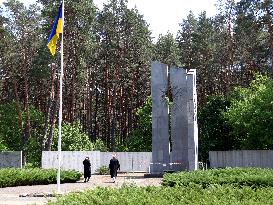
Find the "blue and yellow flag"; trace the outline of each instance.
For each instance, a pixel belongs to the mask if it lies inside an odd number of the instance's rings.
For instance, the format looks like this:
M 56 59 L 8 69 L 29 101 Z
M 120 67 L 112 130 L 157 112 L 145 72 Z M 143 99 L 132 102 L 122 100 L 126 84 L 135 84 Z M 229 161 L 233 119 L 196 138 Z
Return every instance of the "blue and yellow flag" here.
M 48 43 L 47 45 L 52 55 L 54 56 L 56 51 L 56 47 L 57 41 L 59 37 L 59 33 L 60 35 L 63 31 L 62 24 L 62 17 L 63 19 L 62 10 L 62 4 L 61 4 L 58 11 L 58 14 L 55 20 L 54 24 L 52 28 L 51 33 L 48 39 Z

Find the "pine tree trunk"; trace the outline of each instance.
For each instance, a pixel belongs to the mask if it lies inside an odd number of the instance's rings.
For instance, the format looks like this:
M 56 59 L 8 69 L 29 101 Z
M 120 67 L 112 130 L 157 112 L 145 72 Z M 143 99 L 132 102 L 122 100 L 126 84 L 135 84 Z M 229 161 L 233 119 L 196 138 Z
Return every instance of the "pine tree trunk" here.
M 22 130 L 23 128 L 22 111 L 20 105 L 20 101 L 18 92 L 17 83 L 15 80 L 15 79 L 11 82 L 13 82 L 14 91 L 16 99 L 16 106 L 18 117 L 18 124 L 20 129 Z
M 54 90 L 55 86 L 54 85 L 55 83 L 56 69 L 54 65 L 51 65 L 52 72 L 51 79 L 52 79 L 51 86 L 51 90 L 50 95 L 48 99 L 47 108 L 45 119 L 44 137 L 43 140 L 43 150 L 46 150 L 46 144 L 48 136 L 47 137 L 48 133 L 48 128 L 50 113 L 54 99 L 55 89 Z

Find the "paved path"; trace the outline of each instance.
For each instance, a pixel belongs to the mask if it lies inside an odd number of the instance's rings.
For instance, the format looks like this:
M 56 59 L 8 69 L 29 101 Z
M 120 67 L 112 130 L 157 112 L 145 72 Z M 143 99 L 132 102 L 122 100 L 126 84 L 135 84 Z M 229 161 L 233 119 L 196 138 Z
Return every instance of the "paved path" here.
M 61 192 L 65 194 L 71 192 L 78 192 L 99 186 L 104 187 L 119 187 L 124 184 L 134 184 L 138 186 L 150 186 L 148 185 L 160 186 L 161 178 L 144 178 L 144 173 L 127 173 L 123 174 L 119 174 L 116 183 L 113 183 L 109 175 L 93 175 L 88 183 L 84 183 L 83 180 L 76 183 L 71 183 L 61 184 Z M 43 194 L 51 194 L 57 192 L 57 184 L 52 184 L 48 185 L 23 186 L 13 187 L 0 188 L 0 205 L 13 205 L 42 204 L 46 204 L 48 200 L 54 200 L 54 197 L 30 197 L 28 196 L 24 197 L 20 197 L 20 195 Z

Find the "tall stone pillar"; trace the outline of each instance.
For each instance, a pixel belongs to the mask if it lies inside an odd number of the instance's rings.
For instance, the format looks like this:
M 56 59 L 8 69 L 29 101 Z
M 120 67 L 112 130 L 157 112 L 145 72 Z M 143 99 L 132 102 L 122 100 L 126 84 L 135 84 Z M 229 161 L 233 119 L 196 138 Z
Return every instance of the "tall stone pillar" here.
M 196 70 L 189 70 L 188 72 L 184 69 L 173 66 L 170 69 L 170 81 L 173 100 L 171 111 L 171 132 L 172 152 L 170 158 L 168 111 L 168 103 L 166 97 L 168 89 L 168 69 L 166 65 L 156 61 L 152 63 L 151 84 L 152 88 L 152 161 L 150 168 L 151 174 L 162 174 L 166 170 L 173 169 L 171 170 L 178 171 L 187 170 L 189 171 L 198 169 L 198 138 L 197 115 L 196 75 Z
M 191 171 L 192 170 L 197 170 L 198 168 L 198 137 L 197 116 L 197 104 L 196 83 L 196 70 L 194 69 L 190 69 L 187 74 L 187 90 L 188 100 L 187 104 L 188 110 L 188 158 L 188 166 L 187 170 Z
M 185 69 L 174 67 L 170 67 L 170 78 L 171 88 L 173 100 L 171 111 L 171 139 L 172 143 L 171 162 L 172 169 L 176 171 L 187 170 L 188 166 L 188 127 L 187 104 L 188 99 L 187 90 L 187 74 Z
M 150 166 L 150 170 L 152 174 L 160 174 L 164 172 L 164 170 L 169 169 L 169 135 L 168 131 L 169 127 L 168 118 L 168 105 L 166 97 L 168 86 L 167 65 L 161 63 L 154 60 L 151 67 L 151 82 L 152 104 L 152 162 Z

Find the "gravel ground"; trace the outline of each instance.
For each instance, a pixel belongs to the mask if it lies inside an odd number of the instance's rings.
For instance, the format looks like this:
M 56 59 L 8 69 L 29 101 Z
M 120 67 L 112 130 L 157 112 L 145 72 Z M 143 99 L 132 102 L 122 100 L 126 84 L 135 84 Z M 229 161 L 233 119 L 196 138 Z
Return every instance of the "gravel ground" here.
M 83 180 L 76 183 L 71 183 L 61 184 L 61 192 L 64 194 L 71 192 L 78 192 L 99 186 L 102 187 L 120 187 L 124 184 L 134 184 L 138 186 L 150 186 L 148 185 L 156 186 L 160 186 L 162 178 L 144 178 L 144 173 L 126 173 L 122 174 L 118 174 L 117 178 L 116 183 L 113 183 L 109 175 L 93 175 L 88 183 L 84 183 Z M 49 200 L 54 200 L 54 197 L 30 197 L 34 194 L 43 195 L 49 195 L 57 192 L 57 184 L 51 184 L 49 185 L 22 186 L 14 187 L 0 188 L 0 205 L 12 205 L 41 204 L 45 204 Z

